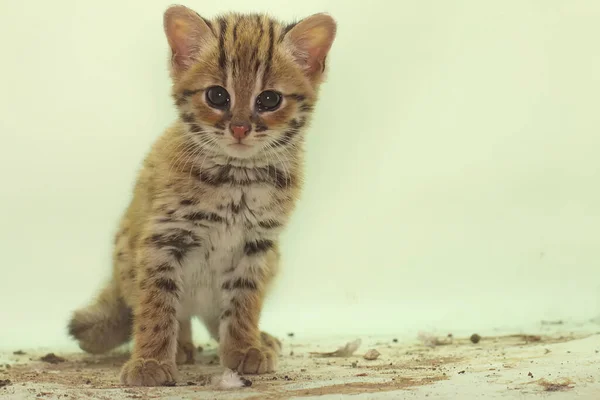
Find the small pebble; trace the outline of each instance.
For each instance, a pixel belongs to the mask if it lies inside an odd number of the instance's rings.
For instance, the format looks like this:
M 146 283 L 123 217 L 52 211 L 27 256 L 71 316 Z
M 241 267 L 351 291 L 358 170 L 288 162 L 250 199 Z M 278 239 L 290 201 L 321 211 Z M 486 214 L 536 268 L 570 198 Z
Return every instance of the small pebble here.
M 364 354 L 363 358 L 367 360 L 376 360 L 380 355 L 380 354 L 377 350 L 373 349 L 370 349 Z
M 476 334 L 471 335 L 470 340 L 472 343 L 476 344 L 480 342 L 481 338 L 481 336 L 475 333 Z

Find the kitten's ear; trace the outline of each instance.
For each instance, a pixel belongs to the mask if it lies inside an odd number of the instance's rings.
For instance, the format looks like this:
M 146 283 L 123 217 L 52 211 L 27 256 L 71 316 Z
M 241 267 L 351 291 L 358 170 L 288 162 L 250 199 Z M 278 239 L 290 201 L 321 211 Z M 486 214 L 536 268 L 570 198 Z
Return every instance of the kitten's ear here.
M 316 81 L 324 71 L 325 67 L 325 60 L 335 38 L 336 32 L 336 23 L 332 17 L 322 13 L 313 15 L 304 19 L 298 23 L 286 33 L 285 39 L 291 46 L 293 54 L 297 61 L 304 69 L 306 73 L 311 80 Z
M 179 5 L 175 5 L 168 8 L 164 14 L 164 28 L 166 36 L 172 52 L 171 58 L 173 71 L 176 74 L 185 70 L 190 67 L 196 57 L 206 45 L 208 40 L 214 36 L 208 24 L 202 17 L 192 10 L 184 6 Z

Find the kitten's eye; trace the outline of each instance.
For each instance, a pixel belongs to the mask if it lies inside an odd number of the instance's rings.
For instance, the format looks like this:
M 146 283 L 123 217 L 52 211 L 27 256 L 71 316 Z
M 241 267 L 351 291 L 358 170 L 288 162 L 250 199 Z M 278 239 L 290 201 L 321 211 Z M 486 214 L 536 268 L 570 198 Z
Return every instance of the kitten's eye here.
M 272 111 L 276 109 L 280 106 L 282 97 L 280 93 L 274 91 L 265 91 L 258 95 L 256 100 L 256 104 L 258 111 L 263 112 L 268 111 Z
M 229 94 L 226 89 L 220 86 L 214 86 L 207 89 L 206 94 L 206 99 L 210 106 L 219 109 L 225 109 L 228 107 L 230 100 Z

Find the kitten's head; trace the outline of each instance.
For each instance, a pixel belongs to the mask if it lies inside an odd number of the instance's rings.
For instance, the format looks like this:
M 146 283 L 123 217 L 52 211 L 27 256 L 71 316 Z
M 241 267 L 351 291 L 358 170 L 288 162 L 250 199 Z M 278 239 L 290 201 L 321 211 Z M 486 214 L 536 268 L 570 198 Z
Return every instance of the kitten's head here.
M 171 74 L 174 83 L 173 92 L 181 119 L 188 129 L 188 133 L 198 145 L 217 153 L 236 158 L 254 158 L 274 151 L 288 154 L 296 149 L 314 106 L 319 86 L 323 79 L 326 58 L 335 37 L 336 25 L 332 18 L 324 14 L 313 15 L 295 24 L 285 25 L 264 15 L 228 14 L 209 21 L 184 6 L 172 6 L 164 14 L 164 27 L 171 50 Z

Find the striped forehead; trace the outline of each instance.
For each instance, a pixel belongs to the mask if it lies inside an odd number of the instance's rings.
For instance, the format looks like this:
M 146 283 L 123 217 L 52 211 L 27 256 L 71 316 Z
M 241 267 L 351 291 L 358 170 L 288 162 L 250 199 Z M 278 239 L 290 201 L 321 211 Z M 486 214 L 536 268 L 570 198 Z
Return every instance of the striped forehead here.
M 259 77 L 264 82 L 269 80 L 274 51 L 280 40 L 283 29 L 281 24 L 265 15 L 256 14 L 250 15 L 230 14 L 217 19 L 214 24 L 218 26 L 219 34 L 219 66 L 224 76 L 232 76 L 235 82 L 241 80 L 250 85 Z

